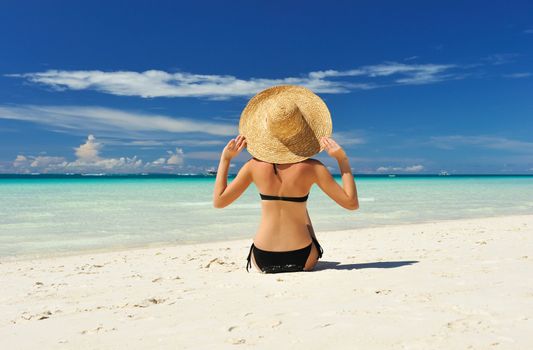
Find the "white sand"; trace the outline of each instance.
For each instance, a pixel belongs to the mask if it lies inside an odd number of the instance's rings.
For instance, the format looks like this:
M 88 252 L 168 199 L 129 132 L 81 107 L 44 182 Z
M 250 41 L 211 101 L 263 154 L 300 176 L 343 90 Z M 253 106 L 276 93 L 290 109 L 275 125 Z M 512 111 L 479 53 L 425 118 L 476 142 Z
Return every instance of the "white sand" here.
M 255 347 L 266 349 L 429 349 L 533 349 L 533 215 L 389 226 L 358 230 L 316 233 L 325 252 L 315 271 L 277 274 L 246 273 L 245 264 L 251 239 L 195 245 L 150 248 L 15 261 L 3 259 L 0 264 L 0 349 L 214 349 Z

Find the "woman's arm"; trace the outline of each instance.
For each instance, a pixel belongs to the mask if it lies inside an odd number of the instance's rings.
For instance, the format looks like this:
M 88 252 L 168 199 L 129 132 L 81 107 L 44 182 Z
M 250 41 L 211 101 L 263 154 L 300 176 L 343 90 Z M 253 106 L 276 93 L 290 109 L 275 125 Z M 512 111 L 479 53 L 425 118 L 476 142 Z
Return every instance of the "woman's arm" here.
M 215 204 L 220 197 L 227 187 L 227 180 L 228 172 L 231 161 L 230 159 L 227 159 L 221 156 L 219 161 L 214 188 L 214 202 Z
M 359 208 L 358 196 L 354 178 L 351 169 L 348 158 L 342 148 L 331 138 L 324 137 L 321 141 L 324 143 L 326 151 L 329 155 L 337 160 L 341 174 L 343 185 L 342 187 L 336 182 L 330 172 L 320 161 L 316 160 L 315 172 L 317 185 L 331 198 L 341 206 L 350 210 L 355 210 Z
M 221 156 L 217 172 L 213 195 L 213 206 L 216 208 L 223 208 L 230 204 L 238 198 L 250 184 L 252 181 L 251 171 L 249 162 L 245 163 L 236 176 L 228 186 L 227 183 L 227 178 L 230 165 L 231 159 L 238 155 L 245 146 L 246 142 L 243 136 L 240 135 L 235 139 L 230 140 L 224 149 Z
M 353 174 L 350 166 L 348 157 L 345 154 L 344 156 L 337 158 L 337 160 L 339 167 L 343 184 L 343 189 L 349 199 L 350 199 L 357 203 L 358 207 L 358 198 L 356 186 Z

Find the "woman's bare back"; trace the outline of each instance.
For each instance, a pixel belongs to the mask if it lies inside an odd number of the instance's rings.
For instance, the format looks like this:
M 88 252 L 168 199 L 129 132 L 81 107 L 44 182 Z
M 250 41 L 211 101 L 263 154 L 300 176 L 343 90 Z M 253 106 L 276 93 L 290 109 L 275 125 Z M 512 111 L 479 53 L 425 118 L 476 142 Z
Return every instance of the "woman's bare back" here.
M 311 235 L 311 224 L 307 211 L 307 202 L 297 202 L 278 200 L 262 200 L 262 213 L 259 227 L 254 238 L 254 244 L 260 249 L 271 251 L 286 251 L 304 248 L 312 242 Z M 289 197 L 302 197 L 308 194 L 315 180 L 313 165 L 314 160 L 310 159 L 297 163 L 283 164 L 276 164 L 277 175 L 272 163 L 264 162 L 253 157 L 250 162 L 253 181 L 260 194 Z M 313 244 L 311 253 L 306 263 L 305 269 L 312 269 L 316 263 L 318 256 L 317 247 Z

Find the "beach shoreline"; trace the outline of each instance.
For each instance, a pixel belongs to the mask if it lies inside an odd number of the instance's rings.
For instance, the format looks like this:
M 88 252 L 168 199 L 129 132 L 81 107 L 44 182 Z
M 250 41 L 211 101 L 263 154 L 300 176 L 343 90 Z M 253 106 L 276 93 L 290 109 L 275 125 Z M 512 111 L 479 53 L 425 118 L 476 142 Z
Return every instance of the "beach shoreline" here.
M 411 224 L 388 225 L 350 230 L 316 232 L 325 252 L 313 272 L 262 274 L 253 269 L 248 274 L 244 268 L 251 238 L 201 243 L 142 247 L 100 252 L 95 251 L 15 260 L 0 259 L 0 281 L 3 291 L 0 298 L 4 311 L 0 316 L 0 348 L 81 349 L 152 348 L 167 349 L 253 347 L 313 348 L 424 349 L 430 348 L 479 349 L 527 349 L 533 341 L 530 330 L 533 323 L 533 289 L 530 285 L 530 272 L 533 265 L 533 215 L 508 216 L 451 220 Z
M 222 238 L 217 240 L 202 242 L 171 242 L 167 241 L 159 242 L 149 242 L 120 246 L 80 249 L 69 251 L 59 251 L 32 253 L 28 253 L 0 256 L 0 263 L 8 262 L 34 260 L 56 258 L 83 255 L 90 255 L 103 253 L 124 252 L 139 250 L 163 248 L 170 248 L 178 246 L 188 246 L 218 244 L 225 242 L 229 244 L 235 244 L 239 242 L 249 242 L 250 245 L 253 241 L 253 235 L 247 238 Z M 487 216 L 464 218 L 456 218 L 433 220 L 429 220 L 413 222 L 395 223 L 368 226 L 350 229 L 336 230 L 322 230 L 317 233 L 319 239 L 321 234 L 339 234 L 368 229 L 385 228 L 389 227 L 421 225 L 427 224 L 451 222 L 466 220 L 479 220 L 514 217 L 528 217 L 527 213 L 517 215 L 507 215 Z

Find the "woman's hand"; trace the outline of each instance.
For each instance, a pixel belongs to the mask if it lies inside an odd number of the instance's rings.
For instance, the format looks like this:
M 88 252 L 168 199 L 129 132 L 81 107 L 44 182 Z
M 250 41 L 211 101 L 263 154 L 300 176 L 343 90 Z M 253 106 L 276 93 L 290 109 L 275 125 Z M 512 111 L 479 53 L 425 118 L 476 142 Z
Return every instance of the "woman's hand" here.
M 323 137 L 320 139 L 321 143 L 325 148 L 325 149 L 329 156 L 330 156 L 338 160 L 344 157 L 346 157 L 346 154 L 342 147 L 338 145 L 336 141 L 329 137 Z
M 225 147 L 222 153 L 222 158 L 225 159 L 230 160 L 239 154 L 246 145 L 246 141 L 244 136 L 238 134 L 237 138 L 233 139 L 230 140 Z

